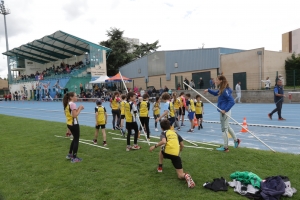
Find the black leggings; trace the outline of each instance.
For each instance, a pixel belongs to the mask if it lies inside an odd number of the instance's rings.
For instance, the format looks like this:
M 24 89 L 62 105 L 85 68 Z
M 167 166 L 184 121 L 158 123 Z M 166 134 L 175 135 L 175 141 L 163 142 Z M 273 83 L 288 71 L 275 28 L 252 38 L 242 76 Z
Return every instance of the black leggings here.
M 278 117 L 281 118 L 282 118 L 281 114 L 282 106 L 283 103 L 281 99 L 280 101 L 276 103 L 276 108 L 269 114 L 273 115 L 276 111 L 278 113 Z
M 120 110 L 118 109 L 115 110 L 115 109 L 112 110 L 113 120 L 112 122 L 114 130 L 115 128 L 116 124 L 115 126 L 116 118 L 117 117 L 118 118 L 117 122 L 117 126 L 119 127 L 120 121 Z
M 73 136 L 73 139 L 70 146 L 69 154 L 72 154 L 73 152 L 73 158 L 76 158 L 79 144 L 80 131 L 79 124 L 75 124 L 77 125 L 67 125 Z
M 149 117 L 140 117 L 141 125 L 142 126 L 146 128 L 147 136 L 148 140 L 150 137 L 149 122 Z
M 132 131 L 133 130 L 135 131 L 134 140 L 134 144 L 137 144 L 138 131 L 138 127 L 136 122 L 126 122 L 126 128 L 128 132 L 127 135 L 127 144 L 129 147 L 130 143 L 130 139 Z

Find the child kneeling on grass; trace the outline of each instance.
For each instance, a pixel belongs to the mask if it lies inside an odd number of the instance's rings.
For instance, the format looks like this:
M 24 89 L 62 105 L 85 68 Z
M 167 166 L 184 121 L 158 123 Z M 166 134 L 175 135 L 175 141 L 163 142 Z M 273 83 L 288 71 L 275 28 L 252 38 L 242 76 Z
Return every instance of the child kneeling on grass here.
M 93 142 L 95 144 L 97 144 L 97 140 L 100 127 L 101 127 L 103 139 L 103 146 L 105 146 L 107 145 L 106 140 L 106 133 L 105 126 L 107 123 L 107 115 L 106 110 L 104 106 L 102 106 L 102 101 L 100 99 L 95 101 L 97 106 L 95 108 L 95 118 L 96 122 L 95 131 L 95 136 Z
M 195 184 L 191 176 L 183 171 L 181 159 L 179 155 L 182 150 L 184 146 L 182 137 L 172 130 L 170 130 L 171 126 L 169 121 L 167 120 L 162 120 L 160 123 L 161 128 L 163 132 L 162 132 L 160 137 L 161 141 L 157 144 L 155 146 L 151 146 L 150 149 L 151 153 L 156 147 L 162 146 L 161 150 L 159 154 L 159 164 L 158 169 L 157 167 L 158 172 L 162 172 L 163 159 L 169 159 L 173 162 L 172 163 L 176 170 L 178 178 L 181 179 L 185 179 L 188 184 L 189 189 L 190 188 L 194 188 Z

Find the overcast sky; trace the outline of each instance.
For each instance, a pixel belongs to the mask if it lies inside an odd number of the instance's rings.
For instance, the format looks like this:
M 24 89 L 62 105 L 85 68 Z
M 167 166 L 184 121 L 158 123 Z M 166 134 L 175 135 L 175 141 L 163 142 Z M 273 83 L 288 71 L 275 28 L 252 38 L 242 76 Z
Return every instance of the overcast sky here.
M 263 47 L 269 50 L 281 51 L 281 34 L 300 28 L 300 0 L 219 0 L 94 0 L 5 0 L 5 6 L 11 9 L 11 14 L 7 16 L 7 21 L 9 40 L 9 48 L 11 49 L 53 33 L 58 30 L 63 31 L 95 43 L 108 39 L 105 32 L 111 27 L 115 27 L 125 31 L 124 37 L 139 38 L 142 43 L 158 40 L 161 46 L 160 50 L 193 49 L 201 47 L 205 43 L 205 48 L 218 47 L 225 47 L 243 49 L 251 49 Z M 1 53 L 6 51 L 3 16 L 0 16 L 0 77 L 6 77 L 7 73 L 6 57 Z

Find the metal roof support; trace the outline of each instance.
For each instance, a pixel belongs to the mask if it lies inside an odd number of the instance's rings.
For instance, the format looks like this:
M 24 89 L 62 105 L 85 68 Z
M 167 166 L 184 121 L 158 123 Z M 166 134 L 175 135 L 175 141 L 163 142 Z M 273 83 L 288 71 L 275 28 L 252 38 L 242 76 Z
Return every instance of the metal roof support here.
M 29 54 L 34 56 L 39 57 L 46 60 L 51 61 L 56 61 L 56 59 L 54 59 L 40 55 L 33 53 L 29 52 L 19 49 L 14 49 L 13 51 L 17 50 L 18 51 L 25 52 L 23 53 Z
M 80 50 L 84 52 L 86 52 L 90 49 L 83 48 L 76 45 L 74 45 L 70 43 L 64 41 L 50 36 L 46 36 L 51 39 L 59 42 L 63 44 L 65 44 L 72 47 Z
M 42 64 L 44 64 L 48 62 L 46 61 L 42 60 L 30 57 L 23 55 L 22 55 L 15 53 L 16 58 L 17 57 L 21 57 L 32 61 Z
M 72 51 L 59 47 L 58 47 L 54 45 L 50 44 L 40 41 L 37 40 L 37 42 L 38 42 L 45 45 L 58 49 L 62 51 L 66 51 L 64 52 L 68 53 L 72 55 L 76 55 L 77 56 L 82 54 Z
M 66 55 L 55 52 L 48 50 L 38 47 L 35 46 L 30 44 L 26 44 L 28 45 L 24 45 L 28 48 L 41 52 L 45 54 L 50 55 L 57 58 L 62 59 L 69 58 L 69 56 L 66 56 Z

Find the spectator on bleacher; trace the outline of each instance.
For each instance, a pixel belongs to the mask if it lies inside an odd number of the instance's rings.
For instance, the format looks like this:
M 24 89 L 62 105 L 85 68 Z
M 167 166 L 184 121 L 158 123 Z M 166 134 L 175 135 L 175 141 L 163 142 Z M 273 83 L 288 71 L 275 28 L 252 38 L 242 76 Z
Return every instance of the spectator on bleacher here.
M 238 82 L 235 87 L 237 97 L 233 100 L 235 101 L 238 100 L 237 104 L 238 103 L 241 103 L 240 98 L 241 100 L 241 86 L 240 88 L 241 82 Z
M 202 89 L 204 84 L 202 77 L 201 76 L 199 81 L 198 85 L 199 83 L 199 88 Z
M 140 89 L 140 94 L 142 97 L 145 93 L 145 92 L 141 87 Z
M 150 87 L 147 92 L 149 96 L 150 98 L 152 94 L 152 91 Z
M 184 89 L 187 90 L 188 90 L 188 86 L 186 86 L 190 84 L 189 83 L 189 82 L 187 78 L 185 78 L 184 80 L 184 84 L 185 82 L 184 86 Z M 188 84 L 186 85 L 185 84 Z
M 164 92 L 168 92 L 169 90 L 167 86 L 165 86 L 164 91 Z
M 270 90 L 271 82 L 268 76 L 266 79 L 267 80 L 260 80 L 265 83 L 265 90 Z
M 191 80 L 190 83 L 190 87 L 195 88 L 195 84 L 193 80 Z
M 161 96 L 164 91 L 162 88 L 162 86 L 159 91 L 159 95 Z
M 83 90 L 83 86 L 81 82 L 80 84 L 80 91 L 82 94 Z
M 11 91 L 8 95 L 8 100 L 11 101 L 12 97 Z
M 152 90 L 152 93 L 155 97 L 157 93 L 157 89 L 156 91 L 155 86 Z

